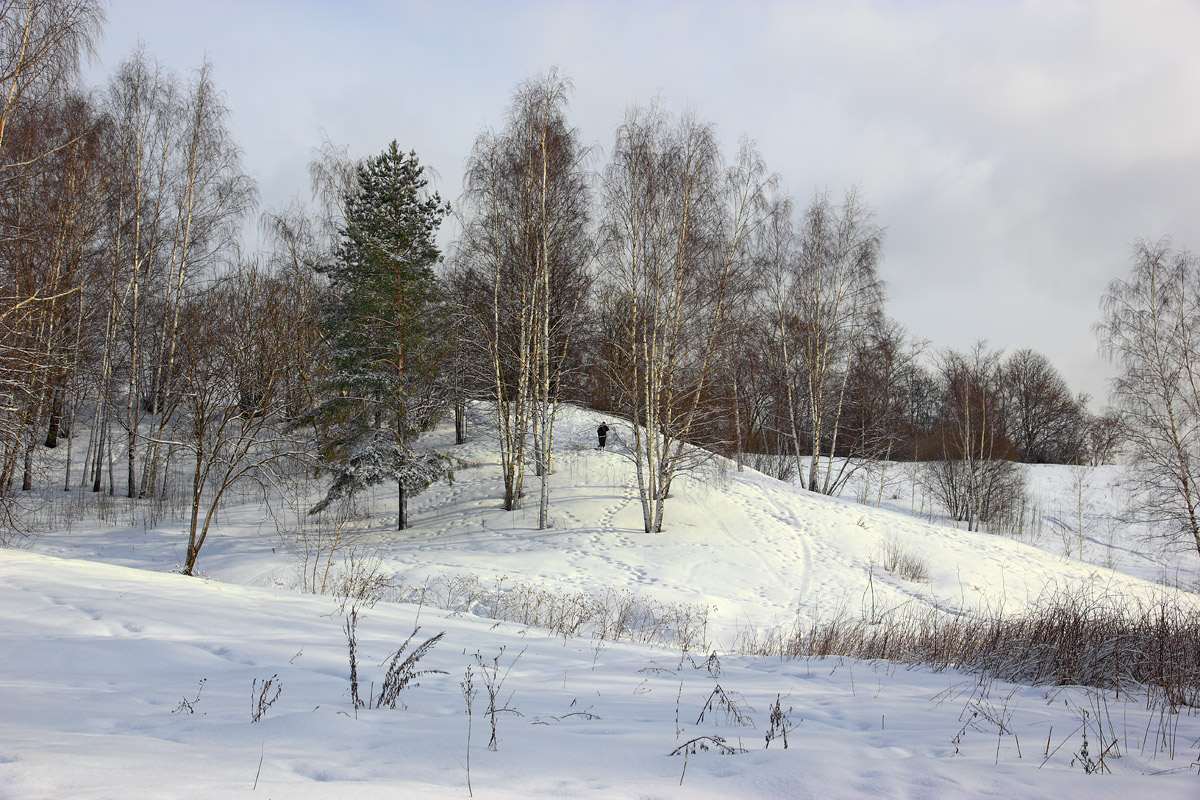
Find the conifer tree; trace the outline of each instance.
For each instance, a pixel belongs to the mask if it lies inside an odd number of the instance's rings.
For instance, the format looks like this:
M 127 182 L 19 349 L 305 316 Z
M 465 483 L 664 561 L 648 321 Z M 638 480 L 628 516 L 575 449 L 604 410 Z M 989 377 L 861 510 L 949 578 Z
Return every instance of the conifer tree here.
M 325 499 L 311 510 L 315 514 L 340 497 L 381 482 L 394 481 L 398 489 L 398 529 L 407 528 L 407 500 L 446 474 L 446 458 L 438 453 L 418 453 L 412 445 L 417 434 L 432 423 L 445 404 L 436 374 L 446 354 L 445 308 L 433 270 L 440 256 L 435 241 L 436 230 L 450 209 L 435 192 L 431 195 L 416 153 L 402 154 L 394 140 L 380 155 L 365 160 L 356 167 L 353 185 L 344 195 L 344 219 L 339 246 L 332 263 L 318 268 L 330 280 L 330 294 L 323 313 L 331 362 L 326 401 L 315 412 L 328 431 L 322 456 L 333 465 L 334 481 Z

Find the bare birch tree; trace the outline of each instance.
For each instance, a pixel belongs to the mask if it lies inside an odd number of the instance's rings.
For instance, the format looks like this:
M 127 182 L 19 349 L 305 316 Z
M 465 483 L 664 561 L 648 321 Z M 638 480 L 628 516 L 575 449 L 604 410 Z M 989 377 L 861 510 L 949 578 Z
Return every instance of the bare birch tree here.
M 0 109 L 0 150 L 2 150 L 9 123 L 21 107 L 37 106 L 47 98 L 63 92 L 77 75 L 82 57 L 91 54 L 105 17 L 102 3 L 97 0 L 4 0 L 0 5 L 0 91 L 3 95 L 3 105 Z M 34 153 L 22 163 L 41 157 L 42 153 Z M 16 162 L 3 164 L 5 168 L 14 166 Z
M 589 230 L 590 200 L 586 168 L 589 152 L 566 119 L 570 82 L 553 71 L 517 86 L 503 132 L 486 132 L 477 139 L 468 167 L 464 199 L 469 212 L 456 256 L 459 274 L 456 279 L 489 357 L 499 432 L 506 510 L 518 507 L 523 490 L 527 440 L 532 432 L 534 465 L 540 479 L 539 528 L 547 527 L 553 457 L 554 423 L 582 309 L 589 288 L 593 243 Z M 480 290 L 490 290 L 490 304 Z
M 761 219 L 763 189 L 773 180 L 752 144 L 743 140 L 736 165 L 725 168 L 711 127 L 688 115 L 677 121 L 655 106 L 630 109 L 617 132 L 613 154 L 602 180 L 605 245 L 602 254 L 604 316 L 612 333 L 607 370 L 619 411 L 630 419 L 633 442 L 631 456 L 636 470 L 645 532 L 662 531 L 665 504 L 673 479 L 698 456 L 689 443 L 706 408 L 704 395 L 716 367 L 718 349 L 736 292 L 742 284 L 739 273 L 747 267 L 748 238 Z
M 93 423 L 103 428 L 99 439 L 107 444 L 111 461 L 114 441 L 109 428 L 115 418 L 124 429 L 128 496 L 137 496 L 138 430 L 144 407 L 140 393 L 143 349 L 148 332 L 146 310 L 160 246 L 164 240 L 170 172 L 168 168 L 177 132 L 180 97 L 179 84 L 140 48 L 117 69 L 110 83 L 107 102 L 113 125 L 110 159 L 115 174 L 111 185 L 106 253 L 110 264 L 109 295 L 100 398 Z M 102 463 L 98 449 L 93 491 L 101 489 Z M 115 414 L 124 394 L 124 418 Z M 114 480 L 110 468 L 110 492 Z
M 287 312 L 298 321 L 295 339 L 289 343 L 292 363 L 284 375 L 287 416 L 297 420 L 317 405 L 321 382 L 324 378 L 323 362 L 320 356 L 323 340 L 320 323 L 320 310 L 325 287 L 315 271 L 316 266 L 332 258 L 331 250 L 323 245 L 312 217 L 297 201 L 283 209 L 267 211 L 260 219 L 260 225 L 272 247 L 268 255 L 272 272 L 279 277 L 287 288 Z
M 6 235 L 1 244 L 19 296 L 44 298 L 30 306 L 24 329 L 27 344 L 36 354 L 36 370 L 28 374 L 23 384 L 26 397 L 23 490 L 32 488 L 33 451 L 38 443 L 57 447 L 68 389 L 79 366 L 78 349 L 85 319 L 82 292 L 94 276 L 96 241 L 101 219 L 94 198 L 105 182 L 98 145 L 100 124 L 93 106 L 83 97 L 73 96 L 21 122 L 34 124 L 42 144 L 34 144 L 33 150 L 40 149 L 48 138 L 65 144 L 20 170 L 9 171 L 3 202 Z M 27 137 L 16 125 L 10 144 Z M 14 330 L 6 337 L 6 345 L 19 341 Z
M 178 413 L 171 417 L 171 444 L 189 454 L 190 477 L 188 539 L 182 573 L 191 576 L 217 511 L 231 488 L 246 479 L 269 485 L 275 481 L 275 471 L 288 460 L 298 457 L 299 448 L 287 433 L 283 388 L 291 338 L 299 321 L 288 313 L 285 287 L 252 264 L 243 264 L 188 300 L 180 319 L 180 376 L 185 388 Z
M 501 136 L 488 130 L 477 139 L 467 165 L 462 206 L 470 209 L 471 216 L 463 220 L 463 233 L 456 248 L 455 263 L 458 274 L 453 278 L 475 327 L 475 340 L 481 342 L 491 369 L 491 391 L 496 404 L 496 416 L 504 491 L 503 508 L 516 510 L 522 497 L 527 440 L 532 414 L 531 386 L 532 364 L 525 355 L 533 338 L 532 289 L 516 266 L 527 249 L 517 234 L 524 224 L 518 199 L 521 195 L 511 178 Z
M 35 431 L 61 404 L 69 367 L 78 363 L 70 353 L 73 329 L 77 334 L 83 275 L 80 248 L 88 245 L 91 206 L 79 199 L 93 189 L 96 119 L 91 105 L 75 92 L 81 59 L 90 52 L 104 17 L 101 4 L 92 0 L 11 0 L 0 4 L 0 198 L 4 207 L 0 230 L 0 244 L 4 249 L 0 278 L 0 542 L 18 525 L 9 492 L 18 452 L 24 452 L 23 488 L 31 488 Z
M 1176 248 L 1168 237 L 1157 241 L 1136 240 L 1132 247 L 1132 270 L 1128 279 L 1112 281 L 1102 300 L 1103 319 L 1094 327 L 1102 351 L 1120 370 L 1111 383 L 1110 400 L 1122 412 L 1126 441 L 1133 464 L 1131 482 L 1140 500 L 1137 507 L 1146 519 L 1165 525 L 1163 536 L 1171 542 L 1184 543 L 1200 552 L 1200 488 L 1197 471 L 1200 454 L 1200 269 L 1200 261 L 1188 251 Z
M 955 520 L 967 523 L 968 530 L 981 530 L 985 524 L 1010 524 L 1019 512 L 1025 489 L 1025 472 L 1012 460 L 1017 454 L 1006 434 L 1002 394 L 1002 353 L 987 350 L 985 343 L 979 342 L 967 354 L 947 350 L 941 357 L 942 400 L 938 430 L 942 450 L 940 459 L 926 463 L 923 472 L 928 487 Z
M 257 194 L 253 183 L 240 169 L 240 155 L 225 126 L 228 113 L 212 81 L 210 64 L 204 63 L 187 86 L 140 48 L 120 66 L 110 82 L 106 100 L 111 127 L 109 159 L 114 169 L 106 204 L 109 215 L 105 251 L 110 267 L 106 281 L 108 306 L 93 432 L 93 491 L 100 491 L 106 451 L 110 465 L 118 444 L 109 430 L 115 421 L 123 431 L 126 487 L 129 496 L 165 495 L 170 451 L 159 444 L 178 398 L 177 347 L 180 311 L 190 287 L 228 253 Z M 109 471 L 109 491 L 114 491 L 114 475 Z
M 223 255 L 233 249 L 244 217 L 252 208 L 258 195 L 254 183 L 241 169 L 239 148 L 234 144 L 225 125 L 229 113 L 213 83 L 211 63 L 205 61 L 197 71 L 182 108 L 177 160 L 171 165 L 173 176 L 167 188 L 171 207 L 165 221 L 169 228 L 169 251 L 164 244 L 165 273 L 161 287 L 162 299 L 157 339 L 158 354 L 147 372 L 150 419 L 148 426 L 150 441 L 142 468 L 141 495 L 154 494 L 157 482 L 162 479 L 164 495 L 168 464 L 159 444 L 175 399 L 170 389 L 176 382 L 176 352 L 181 309 L 187 286 L 212 268 Z
M 777 271 L 772 278 L 777 344 L 783 354 L 788 411 L 797 455 L 797 467 L 809 491 L 833 494 L 849 476 L 846 463 L 835 465 L 853 357 L 882 317 L 883 286 L 877 275 L 884 231 L 875 223 L 873 210 L 863 201 L 857 189 L 850 189 L 836 205 L 825 192 L 818 192 L 802 213 L 794 235 L 793 253 L 782 252 L 772 260 Z M 807 444 L 809 459 L 806 471 L 800 467 L 800 443 Z

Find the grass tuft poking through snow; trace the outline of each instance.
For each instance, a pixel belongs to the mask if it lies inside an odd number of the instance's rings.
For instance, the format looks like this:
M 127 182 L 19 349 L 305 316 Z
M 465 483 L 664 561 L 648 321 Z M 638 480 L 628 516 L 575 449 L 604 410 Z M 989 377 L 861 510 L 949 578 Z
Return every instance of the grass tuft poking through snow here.
M 883 566 L 886 571 L 894 573 L 907 580 L 915 582 L 924 582 L 928 580 L 930 575 L 929 563 L 916 551 L 903 545 L 894 539 L 887 539 L 884 544 L 884 551 Z

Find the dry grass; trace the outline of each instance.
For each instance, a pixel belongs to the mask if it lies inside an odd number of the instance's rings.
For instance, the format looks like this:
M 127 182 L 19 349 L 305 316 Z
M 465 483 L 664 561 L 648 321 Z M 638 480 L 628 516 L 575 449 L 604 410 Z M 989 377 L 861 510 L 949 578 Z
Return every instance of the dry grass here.
M 882 565 L 886 571 L 896 574 L 905 579 L 916 582 L 924 582 L 929 580 L 930 574 L 929 564 L 919 553 L 906 547 L 892 538 L 884 541 Z
M 401 587 L 386 599 L 432 606 L 440 609 L 546 629 L 554 634 L 658 644 L 687 652 L 707 650 L 708 607 L 701 605 L 661 602 L 625 590 L 609 589 L 599 593 L 557 590 L 526 582 L 511 582 L 505 577 L 487 581 L 473 574 L 443 575 L 428 578 L 422 585 Z
M 1058 592 L 1030 612 L 1018 615 L 953 615 L 937 610 L 890 614 L 877 623 L 844 612 L 825 619 L 798 620 L 791 629 L 770 633 L 750 632 L 741 638 L 744 653 L 787 657 L 838 656 L 927 666 L 937 670 L 951 668 L 1028 685 L 1078 685 L 1128 692 L 1141 691 L 1172 708 L 1200 706 L 1200 615 L 1166 592 L 1153 600 L 1119 597 L 1104 592 Z

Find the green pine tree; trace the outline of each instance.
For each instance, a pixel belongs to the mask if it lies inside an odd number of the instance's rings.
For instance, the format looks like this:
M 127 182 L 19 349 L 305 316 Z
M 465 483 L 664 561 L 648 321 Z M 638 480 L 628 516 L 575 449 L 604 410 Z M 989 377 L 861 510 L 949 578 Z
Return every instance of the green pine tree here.
M 325 499 L 312 509 L 315 514 L 340 497 L 385 481 L 395 481 L 398 489 L 398 530 L 407 527 L 407 499 L 446 474 L 447 458 L 435 453 L 419 453 L 412 447 L 417 434 L 433 422 L 446 403 L 438 381 L 438 369 L 446 357 L 445 306 L 433 269 L 440 257 L 435 240 L 437 228 L 450 209 L 436 193 L 430 195 L 416 152 L 402 153 L 394 140 L 383 153 L 358 164 L 354 184 L 344 197 L 344 220 L 339 247 L 333 262 L 318 269 L 330 278 L 330 294 L 323 313 L 331 367 L 325 401 L 315 412 L 327 431 L 322 457 L 333 466 L 334 481 Z

